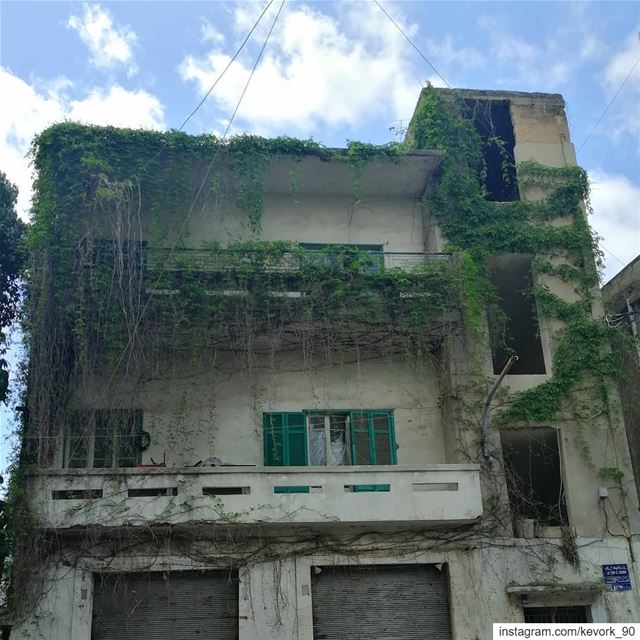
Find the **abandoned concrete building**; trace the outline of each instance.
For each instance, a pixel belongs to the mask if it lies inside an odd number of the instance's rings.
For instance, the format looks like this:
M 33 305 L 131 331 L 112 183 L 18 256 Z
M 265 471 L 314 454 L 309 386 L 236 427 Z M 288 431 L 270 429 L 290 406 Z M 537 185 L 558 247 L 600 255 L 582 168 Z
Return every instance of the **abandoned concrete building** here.
M 486 640 L 494 622 L 626 622 L 640 620 L 638 574 L 640 511 L 597 278 L 594 247 L 587 223 L 588 183 L 576 160 L 560 95 L 427 88 L 422 91 L 404 143 L 328 149 L 309 141 L 241 136 L 230 140 L 63 124 L 44 131 L 34 143 L 35 189 L 30 292 L 30 357 L 22 464 L 23 500 L 13 507 L 23 528 L 13 558 L 11 638 L 58 640 L 160 639 L 329 640 L 410 638 Z

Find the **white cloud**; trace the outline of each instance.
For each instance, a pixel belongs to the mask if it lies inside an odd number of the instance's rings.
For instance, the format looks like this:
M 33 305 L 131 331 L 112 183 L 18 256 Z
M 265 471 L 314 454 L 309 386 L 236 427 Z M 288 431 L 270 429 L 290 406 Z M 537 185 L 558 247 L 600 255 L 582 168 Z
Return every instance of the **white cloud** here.
M 602 244 L 605 249 L 605 281 L 607 281 L 640 253 L 640 185 L 632 183 L 626 176 L 609 174 L 599 169 L 588 171 L 591 182 L 593 213 L 590 222 L 595 231 L 602 237 Z
M 156 97 L 143 90 L 130 91 L 116 84 L 112 86 L 107 90 L 94 89 L 83 99 L 69 101 L 67 115 L 69 119 L 92 124 L 110 125 L 122 127 L 164 129 L 164 113 L 162 105 Z
M 70 15 L 68 22 L 68 27 L 76 31 L 91 53 L 91 61 L 96 67 L 104 69 L 111 69 L 121 66 L 126 67 L 128 75 L 134 75 L 137 71 L 133 50 L 137 41 L 135 33 L 127 26 L 115 26 L 110 13 L 98 4 L 84 4 L 82 16 Z
M 31 196 L 31 174 L 26 156 L 33 137 L 49 125 L 68 119 L 78 120 L 85 123 L 158 129 L 165 129 L 163 106 L 156 97 L 143 90 L 129 91 L 116 84 L 107 90 L 93 89 L 84 97 L 77 99 L 69 95 L 73 87 L 71 82 L 64 78 L 59 78 L 45 86 L 37 88 L 0 66 L 0 94 L 8 98 L 0 101 L 0 167 L 19 188 L 18 209 L 21 217 L 26 218 Z
M 609 114 L 606 131 L 615 139 L 626 134 L 640 136 L 640 110 L 637 105 L 640 98 L 640 64 L 628 79 L 624 88 L 618 97 L 616 106 Z M 640 55 L 640 41 L 637 28 L 625 39 L 623 47 L 612 56 L 605 68 L 602 79 L 602 84 L 608 99 L 614 96 L 622 84 Z
M 338 16 L 329 15 L 304 5 L 285 6 L 238 113 L 238 121 L 255 131 L 267 134 L 288 132 L 307 136 L 325 126 L 356 127 L 366 120 L 381 116 L 390 120 L 403 118 L 412 113 L 421 85 L 431 71 L 421 62 L 396 29 L 373 3 L 347 4 L 337 6 Z M 215 42 L 206 57 L 186 56 L 179 67 L 183 80 L 195 83 L 202 95 L 230 60 L 230 55 Z M 249 76 L 256 53 L 255 48 L 233 64 L 210 98 L 211 103 L 225 114 L 231 114 Z M 444 35 L 442 39 L 422 42 L 428 55 L 434 53 L 434 62 L 444 73 L 454 67 L 476 67 L 483 63 L 480 54 L 471 48 L 459 47 L 451 36 Z M 258 8 L 245 2 L 237 6 L 233 15 L 233 30 L 238 36 L 254 25 Z M 264 17 L 256 33 L 256 41 L 260 42 L 271 25 L 276 5 Z M 404 24 L 403 28 L 416 39 L 419 28 L 414 24 Z
M 576 76 L 580 68 L 599 54 L 601 43 L 592 32 L 583 15 L 578 11 L 573 22 L 559 26 L 544 40 L 534 41 L 529 34 L 525 37 L 515 34 L 506 19 L 500 15 L 482 16 L 478 19 L 478 24 L 489 36 L 491 57 L 500 64 L 495 65 L 496 72 L 500 74 L 496 79 L 496 83 L 525 90 L 550 91 L 565 88 Z M 565 46 L 567 42 L 575 42 L 578 49 L 577 55 L 575 48 Z
M 221 44 L 225 42 L 225 38 L 224 34 L 219 31 L 209 20 L 204 19 L 201 26 L 201 37 L 204 42 L 211 42 L 215 44 Z

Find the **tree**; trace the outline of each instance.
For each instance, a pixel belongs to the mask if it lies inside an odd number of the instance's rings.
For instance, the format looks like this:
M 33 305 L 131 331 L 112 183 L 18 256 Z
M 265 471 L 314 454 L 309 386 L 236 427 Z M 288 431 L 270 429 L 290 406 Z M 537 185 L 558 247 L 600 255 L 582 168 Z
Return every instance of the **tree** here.
M 7 350 L 7 330 L 16 319 L 18 314 L 21 296 L 21 284 L 19 279 L 24 263 L 23 239 L 25 235 L 26 225 L 17 217 L 16 206 L 18 191 L 17 187 L 9 181 L 4 173 L 0 171 L 0 402 L 6 402 L 8 391 L 8 364 L 4 356 Z

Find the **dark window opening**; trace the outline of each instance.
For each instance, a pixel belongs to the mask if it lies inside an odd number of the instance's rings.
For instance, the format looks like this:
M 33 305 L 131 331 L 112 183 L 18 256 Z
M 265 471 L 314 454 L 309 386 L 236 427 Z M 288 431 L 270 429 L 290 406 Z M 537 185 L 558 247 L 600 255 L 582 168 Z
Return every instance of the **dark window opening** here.
M 238 486 L 240 487 L 202 487 L 202 494 L 206 496 L 233 495 L 246 495 L 251 494 L 250 487 Z
M 148 488 L 128 489 L 128 497 L 152 497 L 171 496 L 175 496 L 179 493 L 177 487 L 168 487 L 164 488 Z
M 556 624 L 570 623 L 591 622 L 589 607 L 583 606 L 562 606 L 558 607 L 523 607 L 524 623 L 543 624 Z
M 544 374 L 546 370 L 534 299 L 530 294 L 533 281 L 531 266 L 531 256 L 511 254 L 493 258 L 491 264 L 491 280 L 497 291 L 502 318 L 490 318 L 492 346 L 493 369 L 495 374 L 500 373 L 513 352 L 519 357 L 508 373 L 513 374 Z
M 73 490 L 56 490 L 52 491 L 52 500 L 66 500 L 89 499 L 98 499 L 103 497 L 103 491 L 100 489 L 77 489 Z
M 482 141 L 482 150 L 485 167 L 484 184 L 487 193 L 486 198 L 491 201 L 500 202 L 517 201 L 519 196 L 514 154 L 515 140 L 509 102 L 501 100 L 467 100 L 468 113 L 472 119 L 474 126 Z
M 501 438 L 506 479 L 510 505 L 514 520 L 531 519 L 545 526 L 562 526 L 568 524 L 568 520 L 561 469 L 558 435 L 556 429 L 539 427 L 501 430 Z

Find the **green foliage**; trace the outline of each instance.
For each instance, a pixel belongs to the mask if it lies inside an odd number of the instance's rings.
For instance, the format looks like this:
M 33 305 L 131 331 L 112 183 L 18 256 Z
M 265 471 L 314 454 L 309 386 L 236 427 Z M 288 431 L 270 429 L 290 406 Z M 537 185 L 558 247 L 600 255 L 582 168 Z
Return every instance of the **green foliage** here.
M 23 243 L 25 231 L 25 225 L 18 217 L 15 209 L 18 192 L 17 188 L 9 181 L 4 173 L 0 171 L 0 402 L 5 402 L 7 397 L 9 379 L 7 362 L 4 358 L 6 351 L 6 331 L 17 317 L 21 294 L 20 277 L 24 261 Z
M 445 99 L 436 90 L 428 89 L 423 92 L 409 129 L 408 139 L 414 147 L 443 149 L 444 154 L 440 179 L 425 201 L 440 222 L 445 234 L 455 249 L 463 250 L 475 266 L 476 278 L 466 284 L 472 300 L 481 299 L 482 304 L 472 304 L 475 327 L 479 326 L 478 308 L 486 310 L 493 324 L 500 326 L 500 314 L 494 289 L 489 281 L 486 257 L 507 252 L 535 255 L 534 269 L 572 283 L 582 300 L 571 305 L 544 287 L 536 287 L 533 294 L 543 316 L 561 319 L 566 326 L 556 334 L 552 378 L 528 391 L 516 394 L 510 406 L 499 418 L 503 423 L 545 421 L 558 419 L 571 393 L 585 380 L 593 381 L 602 389 L 603 381 L 617 374 L 617 367 L 607 347 L 610 331 L 601 323 L 590 316 L 591 291 L 598 281 L 594 260 L 599 264 L 600 252 L 586 222 L 583 205 L 589 210 L 589 185 L 586 172 L 578 167 L 551 168 L 532 161 L 520 163 L 517 168 L 518 182 L 521 190 L 532 187 L 543 190 L 545 197 L 536 201 L 488 202 L 483 186 L 484 168 L 481 138 L 475 129 L 466 104 L 453 97 Z
M 598 470 L 598 476 L 603 479 L 609 479 L 614 481 L 620 483 L 624 475 L 623 471 L 617 467 L 603 467 Z

